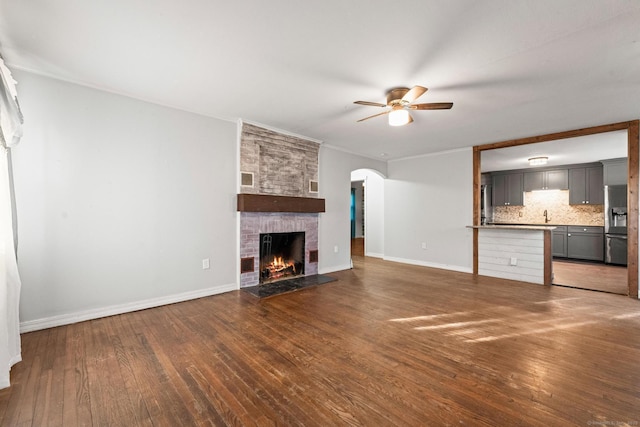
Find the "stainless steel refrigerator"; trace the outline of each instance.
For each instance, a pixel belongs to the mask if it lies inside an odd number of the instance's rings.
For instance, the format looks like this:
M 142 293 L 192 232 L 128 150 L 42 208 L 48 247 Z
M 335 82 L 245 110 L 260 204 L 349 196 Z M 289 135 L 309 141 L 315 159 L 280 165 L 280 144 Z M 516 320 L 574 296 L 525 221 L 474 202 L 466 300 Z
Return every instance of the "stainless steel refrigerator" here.
M 489 223 L 493 222 L 493 211 L 491 199 L 491 185 L 481 185 L 481 225 L 485 225 Z
M 627 265 L 627 185 L 609 185 L 604 187 L 605 195 L 605 263 L 610 264 Z

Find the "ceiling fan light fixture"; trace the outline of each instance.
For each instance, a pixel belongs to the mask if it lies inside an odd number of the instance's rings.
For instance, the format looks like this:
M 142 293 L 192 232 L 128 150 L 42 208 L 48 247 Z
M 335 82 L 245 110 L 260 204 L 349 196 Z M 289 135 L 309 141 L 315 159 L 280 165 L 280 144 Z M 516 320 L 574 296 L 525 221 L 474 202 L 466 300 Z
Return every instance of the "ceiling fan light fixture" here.
M 390 126 L 400 126 L 408 124 L 410 120 L 409 112 L 404 109 L 394 109 L 393 111 L 389 112 L 388 117 L 388 122 Z
M 539 166 L 547 164 L 548 158 L 549 157 L 543 156 L 539 156 L 537 157 L 533 157 L 528 159 L 529 165 L 532 166 Z

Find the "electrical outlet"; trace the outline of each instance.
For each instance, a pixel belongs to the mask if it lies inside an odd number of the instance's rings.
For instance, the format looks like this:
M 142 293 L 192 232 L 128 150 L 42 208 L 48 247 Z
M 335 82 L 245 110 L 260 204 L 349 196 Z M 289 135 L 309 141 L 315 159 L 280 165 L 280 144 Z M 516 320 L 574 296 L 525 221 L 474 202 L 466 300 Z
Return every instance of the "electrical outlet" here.
M 510 265 L 513 266 L 517 266 L 517 258 L 515 257 L 511 257 L 510 260 Z
M 427 249 L 427 245 L 426 242 L 422 242 L 421 247 L 424 251 L 425 250 Z
M 202 260 L 202 269 L 205 270 L 210 268 L 210 259 L 208 258 Z
M 335 247 L 334 245 L 334 253 L 338 253 L 339 251 L 337 244 Z

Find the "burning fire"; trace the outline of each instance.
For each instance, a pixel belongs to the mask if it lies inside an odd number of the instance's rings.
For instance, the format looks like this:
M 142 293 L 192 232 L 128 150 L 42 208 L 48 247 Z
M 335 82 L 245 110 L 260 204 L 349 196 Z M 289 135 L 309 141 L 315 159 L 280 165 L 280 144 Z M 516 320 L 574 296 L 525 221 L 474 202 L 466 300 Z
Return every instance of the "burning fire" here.
M 264 266 L 264 270 L 269 270 L 268 278 L 271 280 L 286 276 L 295 275 L 297 274 L 294 262 L 290 261 L 286 261 L 281 257 L 274 257 L 273 261 L 269 263 Z

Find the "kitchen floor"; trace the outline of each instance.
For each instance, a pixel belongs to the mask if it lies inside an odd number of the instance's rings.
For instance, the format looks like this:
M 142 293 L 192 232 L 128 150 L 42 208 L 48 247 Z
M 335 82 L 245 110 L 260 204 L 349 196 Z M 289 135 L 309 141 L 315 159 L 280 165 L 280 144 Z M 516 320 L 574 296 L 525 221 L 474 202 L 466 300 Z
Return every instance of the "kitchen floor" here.
M 553 260 L 554 285 L 565 286 L 599 291 L 624 295 L 628 295 L 627 267 L 621 266 L 616 266 L 576 261 Z

